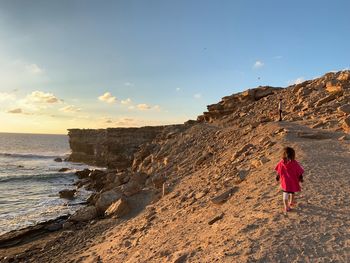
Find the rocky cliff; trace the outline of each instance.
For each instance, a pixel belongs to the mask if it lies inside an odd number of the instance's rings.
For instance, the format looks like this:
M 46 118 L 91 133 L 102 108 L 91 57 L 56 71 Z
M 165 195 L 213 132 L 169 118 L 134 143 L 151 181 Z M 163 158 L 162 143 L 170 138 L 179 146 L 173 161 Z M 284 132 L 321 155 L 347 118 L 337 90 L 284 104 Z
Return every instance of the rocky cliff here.
M 82 162 L 103 167 L 124 169 L 130 167 L 133 162 L 133 156 L 142 144 L 149 143 L 164 132 L 168 132 L 172 130 L 177 131 L 180 129 L 186 129 L 185 125 L 171 125 L 167 126 L 161 126 L 134 128 L 118 128 L 96 129 L 70 129 L 68 134 L 69 136 L 69 142 L 72 153 L 69 158 L 69 161 L 78 162 Z

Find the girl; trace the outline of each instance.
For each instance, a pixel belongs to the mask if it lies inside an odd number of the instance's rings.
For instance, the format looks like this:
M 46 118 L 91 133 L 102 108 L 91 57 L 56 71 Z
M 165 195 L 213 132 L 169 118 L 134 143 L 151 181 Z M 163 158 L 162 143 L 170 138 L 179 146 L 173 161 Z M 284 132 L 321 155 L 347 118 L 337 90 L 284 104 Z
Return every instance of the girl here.
M 283 150 L 282 160 L 278 163 L 275 169 L 279 175 L 275 176 L 277 181 L 281 180 L 280 181 L 283 194 L 284 211 L 287 212 L 291 210 L 291 207 L 295 205 L 295 196 L 294 198 L 295 192 L 301 191 L 299 183 L 303 181 L 303 176 L 304 170 L 300 165 L 295 159 L 295 152 L 293 148 L 289 147 L 285 147 Z

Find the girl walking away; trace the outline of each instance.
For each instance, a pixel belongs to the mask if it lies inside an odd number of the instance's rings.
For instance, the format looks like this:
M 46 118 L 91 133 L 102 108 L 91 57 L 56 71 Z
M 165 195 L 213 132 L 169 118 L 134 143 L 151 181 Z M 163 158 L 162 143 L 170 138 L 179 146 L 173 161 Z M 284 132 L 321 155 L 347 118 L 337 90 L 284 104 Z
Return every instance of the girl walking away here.
M 299 182 L 303 182 L 303 175 L 304 171 L 300 164 L 295 160 L 295 152 L 293 148 L 289 147 L 285 147 L 283 150 L 282 159 L 277 165 L 275 169 L 278 174 L 275 179 L 280 182 L 283 194 L 284 211 L 288 213 L 295 204 L 295 192 L 302 191 Z

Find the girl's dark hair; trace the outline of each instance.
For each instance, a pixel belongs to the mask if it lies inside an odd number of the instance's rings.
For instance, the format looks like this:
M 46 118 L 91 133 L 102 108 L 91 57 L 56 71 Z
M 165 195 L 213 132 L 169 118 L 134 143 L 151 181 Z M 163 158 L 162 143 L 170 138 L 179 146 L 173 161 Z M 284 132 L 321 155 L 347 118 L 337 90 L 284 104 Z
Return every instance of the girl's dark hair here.
M 282 158 L 286 161 L 289 160 L 294 160 L 295 158 L 295 152 L 293 148 L 289 147 L 285 147 L 283 150 Z

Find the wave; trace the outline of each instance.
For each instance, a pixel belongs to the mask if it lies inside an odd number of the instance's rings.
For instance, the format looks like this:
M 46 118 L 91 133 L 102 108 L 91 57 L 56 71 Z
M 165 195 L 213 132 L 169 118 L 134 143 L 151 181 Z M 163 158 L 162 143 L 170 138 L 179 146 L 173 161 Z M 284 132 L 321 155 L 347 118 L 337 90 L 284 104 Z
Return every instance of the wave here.
M 74 175 L 74 173 L 72 172 L 70 173 L 52 173 L 48 174 L 32 175 L 24 175 L 8 176 L 0 177 L 0 182 L 2 183 L 6 182 L 21 181 L 41 181 L 55 179 L 68 179 L 69 174 L 70 175 Z
M 10 157 L 17 158 L 34 159 L 53 159 L 58 157 L 62 157 L 61 158 L 66 156 L 65 154 L 63 155 L 48 155 L 34 154 L 16 153 L 0 153 L 0 157 L 7 157 L 12 158 Z

